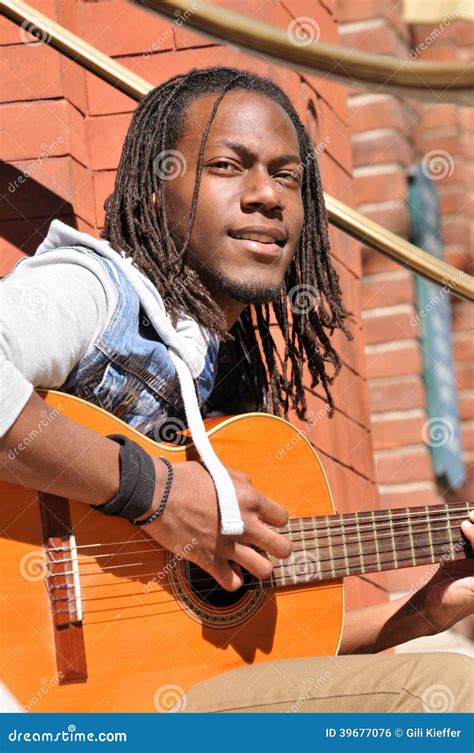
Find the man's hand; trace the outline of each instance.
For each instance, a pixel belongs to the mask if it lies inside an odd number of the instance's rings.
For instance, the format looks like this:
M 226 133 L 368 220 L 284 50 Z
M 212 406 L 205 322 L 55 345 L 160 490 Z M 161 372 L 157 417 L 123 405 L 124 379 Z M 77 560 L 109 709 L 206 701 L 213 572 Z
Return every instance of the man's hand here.
M 459 560 L 443 562 L 432 578 L 417 592 L 416 596 L 423 611 L 425 618 L 432 626 L 435 633 L 441 632 L 448 629 L 464 618 L 474 613 L 474 559 Z M 464 521 L 461 527 L 463 533 L 474 549 L 474 511 L 470 511 L 470 521 Z
M 288 516 L 284 507 L 268 498 L 253 487 L 249 478 L 245 473 L 227 468 L 235 486 L 245 530 L 241 536 L 221 535 L 216 493 L 211 476 L 199 462 L 189 461 L 174 465 L 174 477 L 168 502 L 162 515 L 144 529 L 161 545 L 176 553 L 183 549 L 185 558 L 192 561 L 205 570 L 226 590 L 235 592 L 243 583 L 241 566 L 260 579 L 269 578 L 273 568 L 271 561 L 255 550 L 256 546 L 279 559 L 285 559 L 291 554 L 292 545 L 289 539 L 267 527 L 286 525 Z M 156 501 L 151 510 L 158 505 L 161 494 L 164 463 L 156 459 L 157 488 Z M 189 547 L 193 539 L 198 541 L 196 545 Z

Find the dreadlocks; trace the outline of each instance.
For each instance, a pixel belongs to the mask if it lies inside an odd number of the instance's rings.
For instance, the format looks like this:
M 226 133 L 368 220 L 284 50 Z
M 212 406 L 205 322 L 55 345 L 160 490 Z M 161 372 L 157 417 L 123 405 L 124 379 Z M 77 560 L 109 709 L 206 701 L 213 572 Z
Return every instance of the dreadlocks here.
M 307 361 L 312 387 L 322 383 L 331 416 L 335 407 L 329 386 L 341 369 L 341 362 L 329 339 L 336 328 L 341 329 L 349 340 L 352 336 L 344 324 L 350 313 L 343 306 L 338 275 L 331 262 L 326 210 L 314 147 L 290 100 L 276 83 L 250 72 L 228 67 L 210 67 L 176 75 L 147 94 L 135 110 L 124 144 L 116 177 L 114 191 L 105 201 L 105 226 L 101 234 L 115 250 L 125 252 L 158 289 L 173 323 L 184 312 L 219 335 L 223 341 L 236 341 L 246 355 L 240 365 L 258 410 L 268 409 L 276 415 L 287 415 L 291 404 L 300 419 L 306 418 L 306 402 L 303 384 L 303 363 Z M 233 89 L 259 92 L 274 100 L 287 112 L 297 130 L 301 161 L 304 168 L 302 194 L 305 218 L 298 249 L 285 276 L 279 295 L 269 303 L 247 307 L 228 332 L 223 314 L 196 272 L 186 263 L 185 254 L 193 226 L 199 190 L 204 150 L 210 128 L 220 103 L 226 92 Z M 208 94 L 218 94 L 200 144 L 197 172 L 187 232 L 182 248 L 177 248 L 170 234 L 164 199 L 164 182 L 157 174 L 155 159 L 173 149 L 185 129 L 188 104 Z M 284 340 L 284 354 L 278 353 L 270 325 L 271 305 Z M 326 362 L 333 366 L 333 376 L 326 373 Z M 151 197 L 155 191 L 158 201 L 154 204 Z M 293 315 L 288 317 L 288 304 Z

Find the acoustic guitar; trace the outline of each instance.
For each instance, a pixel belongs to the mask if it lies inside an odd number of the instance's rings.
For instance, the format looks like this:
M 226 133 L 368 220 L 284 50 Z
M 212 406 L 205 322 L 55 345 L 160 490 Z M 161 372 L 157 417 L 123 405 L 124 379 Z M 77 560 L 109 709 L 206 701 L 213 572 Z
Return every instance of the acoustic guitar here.
M 164 550 L 141 529 L 124 520 L 105 516 L 87 505 L 3 482 L 1 490 L 1 578 L 2 682 L 28 711 L 125 712 L 166 711 L 175 699 L 185 701 L 185 692 L 195 684 L 220 673 L 256 662 L 337 653 L 343 625 L 343 577 L 470 557 L 473 551 L 459 529 L 470 508 L 468 502 L 387 510 L 365 510 L 358 513 L 336 514 L 326 476 L 318 456 L 305 435 L 283 419 L 261 413 L 207 419 L 206 426 L 211 443 L 225 465 L 247 472 L 256 488 L 286 506 L 291 520 L 278 531 L 292 539 L 294 550 L 288 560 L 275 560 L 271 578 L 262 582 L 247 574 L 244 585 L 235 594 L 224 591 L 209 575 L 185 558 L 197 541 L 180 542 L 180 553 Z M 152 455 L 164 455 L 174 464 L 199 457 L 186 431 L 171 443 L 154 442 L 99 407 L 60 392 L 38 390 L 45 401 L 45 421 L 54 420 L 55 411 L 100 434 L 123 433 L 138 442 Z M 35 432 L 35 441 L 40 441 L 41 425 Z

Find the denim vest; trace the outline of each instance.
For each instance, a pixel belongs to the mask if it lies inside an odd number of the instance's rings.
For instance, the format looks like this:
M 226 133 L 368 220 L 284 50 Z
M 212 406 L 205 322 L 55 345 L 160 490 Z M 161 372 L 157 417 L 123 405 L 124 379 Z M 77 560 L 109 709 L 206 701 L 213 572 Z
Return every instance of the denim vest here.
M 113 262 L 90 249 L 79 246 L 71 246 L 77 252 L 91 254 L 102 264 L 118 294 L 118 300 L 114 313 L 95 343 L 93 351 L 79 361 L 59 390 L 82 398 L 105 409 L 142 433 L 156 440 L 171 439 L 165 428 L 185 428 L 186 422 L 177 373 L 166 346 L 148 320 L 135 290 L 122 272 Z M 202 413 L 206 413 L 206 400 L 213 389 L 217 368 L 218 344 L 211 341 L 207 350 L 203 369 L 195 380 L 197 398 Z

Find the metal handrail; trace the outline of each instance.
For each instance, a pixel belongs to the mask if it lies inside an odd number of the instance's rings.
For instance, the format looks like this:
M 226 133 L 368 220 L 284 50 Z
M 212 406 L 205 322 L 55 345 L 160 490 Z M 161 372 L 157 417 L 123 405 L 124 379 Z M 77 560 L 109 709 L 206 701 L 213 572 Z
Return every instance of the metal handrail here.
M 474 278 L 428 253 L 394 234 L 338 200 L 325 194 L 325 198 L 329 221 L 334 225 L 363 243 L 388 256 L 397 262 L 468 300 L 474 300 Z M 35 9 L 20 0 L 0 0 L 0 10 L 13 21 L 19 25 L 28 24 L 28 31 L 38 36 L 45 42 L 72 60 L 137 101 L 141 100 L 154 86 L 145 80 Z
M 213 39 L 233 44 L 248 51 L 252 54 L 295 69 L 330 78 L 348 85 L 366 88 L 430 102 L 441 101 L 473 106 L 474 64 L 465 61 L 461 63 L 439 63 L 431 61 L 403 60 L 390 56 L 350 50 L 346 47 L 321 41 L 311 41 L 311 35 L 317 36 L 317 19 L 308 19 L 316 24 L 316 34 L 310 25 L 308 43 L 302 41 L 298 24 L 290 21 L 286 30 L 254 18 L 249 18 L 235 11 L 220 7 L 201 0 L 191 5 L 189 0 L 132 0 L 147 10 L 169 16 L 176 23 L 180 13 L 188 26 Z M 305 16 L 301 21 L 303 27 L 308 20 Z

